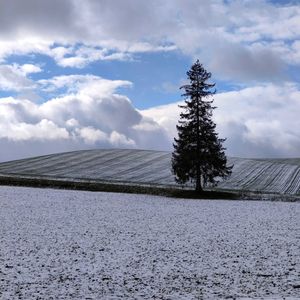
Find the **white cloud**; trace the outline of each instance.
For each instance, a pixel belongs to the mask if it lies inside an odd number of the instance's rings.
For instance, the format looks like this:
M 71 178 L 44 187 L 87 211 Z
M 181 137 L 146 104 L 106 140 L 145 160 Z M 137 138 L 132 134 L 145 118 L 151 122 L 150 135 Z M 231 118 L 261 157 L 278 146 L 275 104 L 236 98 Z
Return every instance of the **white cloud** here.
M 25 75 L 29 74 L 42 72 L 42 68 L 41 70 L 40 66 L 35 65 L 31 64 L 24 64 L 19 67 L 20 71 Z
M 70 150 L 94 147 L 127 147 L 168 149 L 169 141 L 166 131 L 152 120 L 143 116 L 140 112 L 133 107 L 129 99 L 125 96 L 118 94 L 117 89 L 124 86 L 129 86 L 131 82 L 118 80 L 113 81 L 90 75 L 56 77 L 42 83 L 49 87 L 58 88 L 64 86 L 75 86 L 64 95 L 49 100 L 41 104 L 22 99 L 10 97 L 0 99 L 0 141 L 1 147 L 0 154 L 2 160 L 11 158 L 12 152 L 8 150 L 14 148 L 15 158 L 28 155 L 29 144 L 37 144 L 34 150 L 35 154 L 48 153 L 50 148 L 65 150 Z M 22 142 L 22 147 L 17 146 Z M 57 148 L 52 146 L 57 144 Z
M 12 54 L 21 54 L 40 53 L 52 56 L 59 66 L 81 68 L 96 60 L 131 60 L 135 53 L 178 50 L 192 57 L 198 57 L 214 70 L 216 77 L 226 74 L 229 79 L 246 81 L 259 78 L 263 80 L 276 79 L 285 72 L 284 65 L 298 61 L 299 49 L 297 42 L 299 40 L 300 12 L 300 5 L 275 5 L 269 1 L 227 1 L 215 0 L 202 2 L 191 0 L 142 1 L 138 0 L 97 1 L 93 0 L 79 1 L 75 0 L 45 1 L 29 0 L 25 3 L 15 0 L 8 1 L 0 0 L 0 60 Z M 233 72 L 228 72 L 230 62 Z M 260 44 L 260 49 L 255 48 L 256 44 Z M 291 46 L 291 40 L 296 42 Z
M 177 131 L 176 126 L 179 118 L 180 110 L 178 106 L 181 102 L 177 102 L 179 103 L 174 103 L 160 106 L 151 108 L 149 109 L 140 111 L 143 115 L 153 120 L 168 132 L 168 134 L 171 140 L 176 136 L 177 136 Z
M 66 150 L 91 146 L 129 146 L 133 147 L 170 149 L 172 137 L 176 134 L 175 126 L 178 119 L 178 111 L 175 105 L 154 108 L 141 112 L 135 109 L 128 98 L 118 93 L 116 89 L 132 85 L 127 80 L 111 81 L 91 75 L 77 75 L 59 76 L 45 80 L 33 81 L 31 74 L 42 71 L 40 66 L 28 64 L 22 65 L 10 65 L 6 62 L 11 55 L 34 55 L 38 53 L 52 57 L 59 66 L 82 68 L 98 60 L 134 60 L 137 53 L 172 51 L 176 50 L 193 58 L 198 57 L 217 78 L 252 84 L 256 86 L 238 91 L 216 95 L 216 103 L 219 108 L 215 114 L 221 134 L 229 138 L 227 142 L 229 153 L 237 155 L 259 156 L 278 155 L 299 155 L 298 117 L 296 113 L 299 109 L 299 91 L 295 85 L 278 83 L 287 80 L 287 65 L 300 64 L 299 28 L 300 6 L 295 4 L 279 5 L 264 0 L 242 1 L 155 0 L 151 1 L 129 0 L 102 1 L 92 0 L 54 0 L 50 1 L 28 0 L 0 0 L 0 90 L 18 92 L 19 97 L 0 99 L 1 154 L 7 148 L 6 156 L 21 149 L 24 153 L 34 148 L 27 145 L 35 144 L 35 154 L 52 149 Z M 61 92 L 60 96 L 49 100 L 42 104 L 33 103 L 36 89 L 40 89 L 51 97 L 52 92 Z M 166 90 L 173 90 L 172 84 L 166 82 L 161 85 Z M 279 86 L 259 83 L 274 81 Z M 22 141 L 22 147 L 15 146 Z
M 47 153 L 51 151 L 63 151 L 96 147 L 129 147 L 172 150 L 172 141 L 176 133 L 176 125 L 178 121 L 180 110 L 177 103 L 156 107 L 141 111 L 134 108 L 127 97 L 118 93 L 118 88 L 130 86 L 130 81 L 113 81 L 90 75 L 71 75 L 69 76 L 59 76 L 40 83 L 47 89 L 67 88 L 67 92 L 63 95 L 39 104 L 32 101 L 10 97 L 0 99 L 0 126 L 1 160 L 29 155 Z M 234 156 L 262 157 L 279 156 L 300 156 L 300 123 L 298 115 L 300 108 L 300 92 L 297 85 L 289 82 L 281 85 L 267 84 L 245 88 L 237 91 L 215 94 L 215 104 L 218 108 L 214 111 L 214 117 L 220 137 L 227 137 L 226 145 L 229 155 Z
M 131 82 L 123 80 L 114 80 L 114 81 L 101 78 L 102 77 L 86 74 L 88 75 L 64 75 L 56 76 L 52 78 L 48 79 L 42 79 L 37 82 L 42 90 L 47 92 L 51 92 L 55 91 L 59 89 L 66 88 L 68 93 L 81 91 L 89 94 L 93 93 L 93 90 L 96 89 L 96 94 L 98 90 L 98 86 L 101 86 L 101 92 L 105 94 L 105 93 L 109 93 L 118 88 L 123 87 L 129 87 L 133 84 Z
M 22 122 L 15 123 L 1 124 L 0 135 L 0 139 L 5 138 L 14 141 L 39 140 L 45 140 L 68 139 L 69 135 L 66 129 L 60 128 L 55 124 L 51 121 L 43 119 L 35 124 L 33 124 Z
M 35 65 L 29 64 L 20 65 L 16 64 L 11 65 L 0 65 L 0 90 L 9 91 L 15 91 L 20 92 L 26 90 L 30 90 L 34 88 L 35 84 L 27 75 L 33 73 L 37 73 L 42 71 L 40 67 Z
M 77 132 L 82 139 L 83 137 L 84 142 L 87 144 L 94 144 L 97 142 L 102 142 L 107 140 L 107 134 L 100 130 L 89 126 L 90 127 L 77 128 L 76 130 L 76 134 Z
M 300 65 L 300 42 L 298 39 L 297 41 L 293 42 L 290 48 L 288 57 L 292 63 Z
M 91 63 L 95 61 L 102 60 L 120 60 L 118 61 L 127 60 L 131 60 L 131 54 L 126 52 L 116 52 L 110 53 L 109 49 L 103 48 L 100 49 L 96 47 L 81 46 L 77 48 L 75 47 L 68 47 L 58 46 L 60 47 L 51 48 L 48 53 L 49 55 L 53 57 L 57 64 L 63 67 L 71 67 L 82 68 Z
M 124 134 L 120 134 L 120 133 L 116 131 L 112 131 L 109 139 L 112 145 L 116 147 L 120 147 L 123 146 L 128 147 L 132 147 L 136 146 L 136 144 L 134 140 L 125 136 Z M 158 129 L 159 132 L 162 129 Z M 157 132 L 157 129 L 156 130 Z
M 287 83 L 279 86 L 271 84 L 247 88 L 237 91 L 216 94 L 214 104 L 218 107 L 214 112 L 214 118 L 217 124 L 217 131 L 219 131 L 221 137 L 227 137 L 226 145 L 228 150 L 228 154 L 232 156 L 265 157 L 276 156 L 274 157 L 300 156 L 300 120 L 298 116 L 300 109 L 300 92 L 298 88 L 295 84 Z M 140 111 L 144 115 L 155 120 L 159 125 L 166 129 L 171 139 L 176 135 L 176 125 L 178 121 L 180 110 L 177 106 L 181 102 Z

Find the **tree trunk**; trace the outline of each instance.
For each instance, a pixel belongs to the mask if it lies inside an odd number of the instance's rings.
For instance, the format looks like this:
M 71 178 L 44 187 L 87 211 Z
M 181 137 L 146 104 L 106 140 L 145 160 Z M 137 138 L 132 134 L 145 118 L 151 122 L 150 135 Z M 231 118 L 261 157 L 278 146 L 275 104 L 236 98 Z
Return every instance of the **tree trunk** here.
M 201 97 L 198 95 L 197 94 L 196 100 L 197 102 L 196 111 L 197 117 L 196 115 L 197 121 L 197 128 L 196 132 L 197 138 L 196 142 L 197 147 L 196 151 L 197 151 L 197 158 L 196 169 L 197 167 L 196 174 L 196 190 L 197 192 L 201 192 L 202 191 L 201 180 L 200 163 L 199 159 L 200 155 L 200 119 L 199 102 Z M 197 91 L 199 88 L 199 80 L 197 75 Z
M 197 168 L 196 181 L 196 187 L 195 189 L 198 193 L 199 192 L 203 191 L 201 183 L 201 176 L 199 168 Z

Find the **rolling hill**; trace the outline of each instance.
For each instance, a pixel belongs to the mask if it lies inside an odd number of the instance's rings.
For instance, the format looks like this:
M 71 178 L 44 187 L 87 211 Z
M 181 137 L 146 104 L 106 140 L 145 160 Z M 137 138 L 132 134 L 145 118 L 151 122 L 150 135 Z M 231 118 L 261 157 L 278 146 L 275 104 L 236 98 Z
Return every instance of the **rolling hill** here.
M 67 180 L 93 181 L 128 184 L 143 185 L 172 186 L 176 185 L 170 169 L 171 153 L 169 152 L 142 150 L 130 150 L 114 149 L 112 150 L 103 149 L 99 150 L 88 150 L 69 152 L 49 155 L 7 162 L 0 164 L 0 175 L 18 178 L 26 177 L 35 178 L 45 178 Z M 300 195 L 300 159 L 257 159 L 229 158 L 229 164 L 234 164 L 232 176 L 218 185 L 217 189 L 223 190 L 244 191 L 293 195 Z

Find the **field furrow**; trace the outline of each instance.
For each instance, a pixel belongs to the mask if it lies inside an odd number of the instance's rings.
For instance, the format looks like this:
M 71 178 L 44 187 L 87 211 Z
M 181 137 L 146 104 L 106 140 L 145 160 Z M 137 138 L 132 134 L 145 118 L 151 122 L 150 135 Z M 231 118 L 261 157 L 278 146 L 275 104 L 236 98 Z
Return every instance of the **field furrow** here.
M 57 178 L 71 180 L 97 180 L 123 183 L 169 185 L 176 185 L 171 169 L 171 152 L 143 150 L 101 149 L 103 150 L 90 150 L 78 151 L 49 155 L 2 163 L 0 163 L 0 173 L 4 176 L 10 174 L 20 177 L 25 175 L 37 177 Z M 219 183 L 218 188 L 224 190 L 249 191 L 265 193 L 275 193 L 295 195 L 300 194 L 300 159 L 295 158 L 291 159 L 251 159 L 232 157 L 228 159 L 228 165 L 234 165 L 231 177 Z M 185 186 L 192 186 L 190 183 Z

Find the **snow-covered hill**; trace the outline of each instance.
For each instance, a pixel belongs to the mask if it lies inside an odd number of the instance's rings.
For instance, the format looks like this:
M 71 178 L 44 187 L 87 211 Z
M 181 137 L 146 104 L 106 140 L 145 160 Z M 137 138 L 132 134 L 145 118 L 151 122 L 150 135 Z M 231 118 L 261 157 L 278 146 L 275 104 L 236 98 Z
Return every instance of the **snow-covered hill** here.
M 175 181 L 170 168 L 171 156 L 170 152 L 139 150 L 128 150 L 118 149 L 108 150 L 102 149 L 100 150 L 89 150 L 70 152 L 37 157 L 26 159 L 2 163 L 0 165 L 0 174 L 6 175 L 11 174 L 18 176 L 27 175 L 35 177 L 45 176 L 53 178 L 79 179 L 90 180 L 102 180 L 114 182 L 145 184 L 174 185 Z M 218 188 L 222 189 L 246 191 L 257 191 L 265 193 L 281 193 L 294 195 L 300 193 L 300 159 L 255 159 L 229 158 L 229 164 L 234 164 L 233 173 L 229 179 L 219 184 Z

